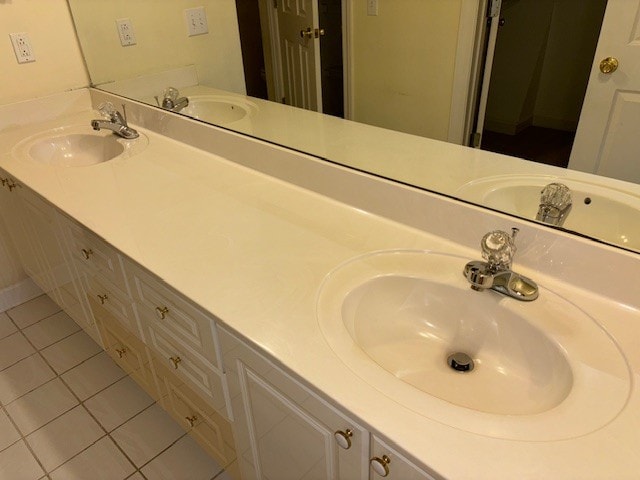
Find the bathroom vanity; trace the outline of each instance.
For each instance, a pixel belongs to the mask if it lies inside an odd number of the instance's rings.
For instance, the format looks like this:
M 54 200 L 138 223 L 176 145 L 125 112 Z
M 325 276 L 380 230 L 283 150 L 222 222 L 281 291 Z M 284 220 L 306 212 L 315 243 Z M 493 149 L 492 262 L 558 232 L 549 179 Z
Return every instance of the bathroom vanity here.
M 89 128 L 96 106 L 106 99 L 122 101 L 101 91 L 84 90 L 2 107 L 0 115 L 30 119 L 0 131 L 0 173 L 3 210 L 26 272 L 213 456 L 237 479 L 394 479 L 633 479 L 640 470 L 640 394 L 637 381 L 640 367 L 639 255 L 361 173 L 126 100 L 129 123 L 141 134 L 137 140 L 121 140 Z M 520 228 L 514 268 L 540 285 L 539 299 L 523 303 L 491 291 L 472 291 L 462 273 L 466 262 L 480 259 L 479 241 L 487 231 Z M 445 361 L 456 348 L 465 348 L 477 363 L 472 372 L 454 371 Z M 410 381 L 411 369 L 428 381 Z M 422 329 L 415 329 L 415 316 L 421 317 Z

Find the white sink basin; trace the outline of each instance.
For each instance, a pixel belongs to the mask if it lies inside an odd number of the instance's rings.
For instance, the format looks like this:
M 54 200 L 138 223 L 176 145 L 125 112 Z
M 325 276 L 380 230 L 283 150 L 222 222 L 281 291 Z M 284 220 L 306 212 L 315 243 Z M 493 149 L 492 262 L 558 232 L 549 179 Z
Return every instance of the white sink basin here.
M 215 95 L 192 95 L 188 97 L 190 104 L 179 112 L 194 118 L 223 125 L 239 121 L 252 114 L 257 108 L 256 104 L 237 98 Z
M 318 298 L 318 318 L 322 331 L 330 346 L 348 367 L 376 389 L 409 408 L 442 423 L 483 435 L 522 440 L 553 440 L 583 435 L 604 426 L 622 410 L 630 391 L 630 375 L 626 360 L 613 340 L 592 318 L 565 299 L 543 288 L 538 299 L 532 302 L 520 302 L 491 291 L 478 292 L 470 289 L 461 271 L 469 259 L 443 254 L 416 251 L 376 252 L 350 261 L 335 270 L 325 279 Z M 459 352 L 466 354 L 475 362 L 473 370 L 463 372 L 452 369 L 447 360 L 450 355 Z
M 127 140 L 119 137 L 107 130 L 94 131 L 90 126 L 82 126 L 78 125 L 54 129 L 32 136 L 21 142 L 16 146 L 14 152 L 19 155 L 24 155 L 33 160 L 40 163 L 54 166 L 77 167 L 93 165 L 105 162 L 118 157 L 128 157 L 144 149 L 148 145 L 148 140 L 144 135 L 132 140 Z
M 552 182 L 565 183 L 572 192 L 573 206 L 564 223 L 563 227 L 618 245 L 633 249 L 640 250 L 640 210 L 640 197 L 607 187 L 568 179 L 542 175 L 515 175 L 489 177 L 471 182 L 459 189 L 455 194 L 460 198 L 526 218 L 535 220 L 537 212 L 542 188 Z

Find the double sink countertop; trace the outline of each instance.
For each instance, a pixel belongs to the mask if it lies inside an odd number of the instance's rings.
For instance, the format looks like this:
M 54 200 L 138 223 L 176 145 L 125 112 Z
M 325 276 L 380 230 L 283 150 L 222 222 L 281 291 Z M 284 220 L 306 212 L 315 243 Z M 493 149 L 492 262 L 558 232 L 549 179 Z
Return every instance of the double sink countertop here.
M 629 365 L 632 389 L 626 407 L 609 424 L 590 434 L 566 440 L 543 442 L 512 441 L 473 434 L 448 426 L 403 407 L 359 378 L 335 355 L 323 337 L 316 316 L 317 294 L 325 276 L 339 265 L 367 252 L 397 249 L 433 250 L 479 260 L 480 251 L 353 207 L 134 125 L 149 141 L 147 148 L 135 155 L 85 167 L 63 167 L 42 164 L 26 156 L 16 157 L 14 147 L 26 138 L 50 129 L 66 126 L 87 125 L 97 114 L 87 106 L 44 121 L 0 129 L 0 168 L 95 233 L 260 348 L 356 417 L 426 465 L 436 475 L 451 479 L 574 478 L 636 478 L 640 468 L 640 396 L 637 385 L 640 360 L 636 339 L 640 337 L 640 315 L 637 305 L 625 305 L 568 284 L 543 273 L 520 268 L 521 272 L 581 307 L 606 328 L 624 352 Z M 523 225 L 521 237 L 544 228 L 512 219 L 510 224 Z M 460 204 L 460 217 L 450 221 L 464 223 L 469 206 Z M 592 392 L 607 402 L 607 392 Z M 496 224 L 505 224 L 504 218 L 496 214 Z

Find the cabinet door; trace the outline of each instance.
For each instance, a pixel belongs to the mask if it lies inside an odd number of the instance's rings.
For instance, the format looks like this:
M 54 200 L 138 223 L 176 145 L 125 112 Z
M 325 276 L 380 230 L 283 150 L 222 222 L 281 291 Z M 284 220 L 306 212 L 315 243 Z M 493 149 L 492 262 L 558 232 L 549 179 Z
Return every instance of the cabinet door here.
M 223 352 L 229 353 L 224 358 L 233 405 L 238 453 L 243 479 L 284 480 L 321 480 L 334 479 L 363 480 L 368 477 L 368 435 L 367 431 L 287 374 L 253 351 L 226 332 L 221 332 L 220 336 Z

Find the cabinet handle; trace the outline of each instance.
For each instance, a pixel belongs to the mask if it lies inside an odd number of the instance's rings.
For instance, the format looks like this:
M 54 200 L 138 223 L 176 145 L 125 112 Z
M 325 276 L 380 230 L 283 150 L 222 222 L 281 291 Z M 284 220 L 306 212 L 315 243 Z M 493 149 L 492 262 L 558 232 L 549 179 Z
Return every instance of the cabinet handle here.
M 84 248 L 81 250 L 83 255 L 86 260 L 89 260 L 91 255 L 93 254 L 93 253 L 92 249 L 84 249 Z
M 156 314 L 157 315 L 159 319 L 164 320 L 169 312 L 169 309 L 165 306 L 161 307 L 157 307 L 155 308 Z
M 181 362 L 182 361 L 180 357 L 178 356 L 171 356 L 173 357 L 169 357 L 169 359 L 173 364 L 175 369 L 178 369 L 178 366 Z
M 97 296 L 100 301 L 101 304 L 104 305 L 108 299 L 108 295 L 106 294 L 102 295 L 98 294 Z
M 334 432 L 334 437 L 339 447 L 343 448 L 343 449 L 347 450 L 351 447 L 352 443 L 351 438 L 353 436 L 353 432 L 349 429 L 344 430 L 346 431 L 337 430 L 339 431 Z
M 123 358 L 123 357 L 127 352 L 127 351 L 126 347 L 124 347 L 120 349 L 116 349 L 116 353 L 117 353 L 119 358 Z
M 2 186 L 5 186 L 8 181 L 8 178 L 1 178 L 0 176 L 0 181 Z
M 196 422 L 197 422 L 198 418 L 196 415 L 191 415 L 193 416 L 188 417 L 190 416 L 185 417 L 185 418 L 189 424 L 190 427 L 194 427 Z
M 389 466 L 388 466 L 391 462 L 390 458 L 386 454 L 381 457 L 373 457 L 370 461 L 370 465 L 374 472 L 380 476 L 385 477 L 389 475 L 390 471 Z

